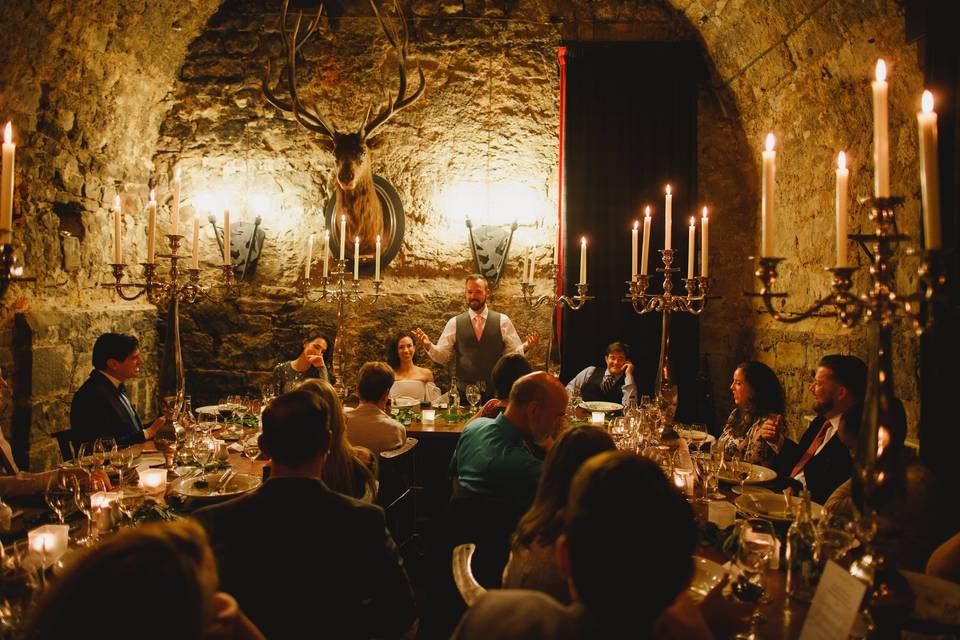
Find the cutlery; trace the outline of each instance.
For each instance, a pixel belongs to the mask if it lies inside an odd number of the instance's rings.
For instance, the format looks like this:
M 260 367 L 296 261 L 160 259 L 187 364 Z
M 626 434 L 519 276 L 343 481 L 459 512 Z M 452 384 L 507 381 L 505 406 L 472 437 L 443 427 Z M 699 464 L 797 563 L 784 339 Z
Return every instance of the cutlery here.
M 228 469 L 221 478 L 218 488 L 218 494 L 224 494 L 226 491 L 228 485 L 232 480 L 237 473 L 232 469 Z

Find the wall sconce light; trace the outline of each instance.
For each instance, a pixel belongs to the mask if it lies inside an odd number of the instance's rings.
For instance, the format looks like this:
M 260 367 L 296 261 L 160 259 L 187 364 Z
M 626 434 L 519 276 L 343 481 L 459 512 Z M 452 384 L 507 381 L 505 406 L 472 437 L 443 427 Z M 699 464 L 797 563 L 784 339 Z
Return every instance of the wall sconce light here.
M 230 258 L 235 273 L 239 271 L 238 280 L 243 281 L 247 272 L 253 273 L 260 257 L 265 238 L 265 231 L 261 227 L 262 217 L 257 215 L 253 224 L 246 222 L 238 222 L 230 224 Z M 207 217 L 213 229 L 222 255 L 223 249 L 223 229 L 216 224 L 216 216 L 212 214 Z
M 490 288 L 494 289 L 497 285 L 507 260 L 514 233 L 518 226 L 516 221 L 512 222 L 508 228 L 503 225 L 482 225 L 475 228 L 468 216 L 464 221 L 468 230 L 469 242 L 477 273 L 482 274 L 487 281 Z

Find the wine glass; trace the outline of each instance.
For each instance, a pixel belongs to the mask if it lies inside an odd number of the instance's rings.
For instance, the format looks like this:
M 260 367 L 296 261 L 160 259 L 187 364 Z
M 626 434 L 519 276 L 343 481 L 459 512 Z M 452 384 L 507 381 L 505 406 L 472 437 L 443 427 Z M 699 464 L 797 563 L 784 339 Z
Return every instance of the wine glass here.
M 90 485 L 88 491 L 84 492 L 81 487 L 79 479 L 75 476 L 70 476 L 69 482 L 74 504 L 79 511 L 84 515 L 87 521 L 87 534 L 85 538 L 79 538 L 76 541 L 79 546 L 89 546 L 96 542 L 98 535 L 98 529 L 94 526 L 93 519 L 93 506 L 91 502 L 91 494 L 104 490 L 105 486 L 101 480 L 92 477 L 89 479 Z
M 136 453 L 135 448 L 128 446 L 118 447 L 113 458 L 113 466 L 119 471 L 118 488 L 122 493 L 124 482 L 124 477 L 134 466 L 134 462 L 136 458 Z
M 207 438 L 202 438 L 196 442 L 192 449 L 193 459 L 199 465 L 201 470 L 201 474 L 206 471 L 206 466 L 210 461 L 213 455 L 213 443 Z
M 741 601 L 760 603 L 765 601 L 766 592 L 764 574 L 769 566 L 776 549 L 776 539 L 772 523 L 764 519 L 752 518 L 740 523 L 738 533 L 738 547 L 736 555 L 736 564 L 740 571 L 740 575 L 731 586 L 732 593 Z M 755 608 L 751 621 L 750 633 L 739 634 L 735 637 L 741 640 L 754 640 L 756 636 L 752 626 L 765 622 L 765 617 Z
M 95 463 L 97 464 L 97 468 L 101 469 L 105 467 L 106 454 L 106 450 L 104 446 L 104 440 L 101 438 L 97 438 L 94 442 L 91 454 Z
M 828 559 L 839 563 L 844 555 L 857 544 L 857 523 L 845 514 L 824 511 L 816 524 L 815 557 L 822 570 Z
M 256 460 L 260 454 L 260 449 L 259 440 L 257 437 L 253 437 L 244 442 L 243 449 L 243 455 L 251 461 Z
M 132 524 L 136 513 L 140 507 L 145 501 L 146 495 L 144 491 L 138 488 L 134 487 L 123 492 L 121 497 L 117 502 L 118 508 L 128 522 Z
M 695 449 L 698 454 L 706 442 L 708 435 L 706 423 L 697 422 L 699 423 L 692 423 L 687 426 L 690 443 Z
M 732 461 L 731 465 L 736 479 L 739 479 L 739 487 L 734 489 L 734 492 L 742 495 L 744 492 L 745 481 L 751 477 L 753 465 L 747 460 L 741 459 L 737 459 Z
M 118 446 L 115 438 L 111 437 L 103 437 L 98 439 L 98 440 L 103 451 L 103 466 L 111 465 L 112 467 L 114 457 Z
M 53 511 L 58 520 L 59 524 L 65 524 L 65 519 L 66 511 L 73 499 L 67 479 L 66 475 L 58 472 L 51 473 L 47 481 L 44 493 L 44 499 L 49 508 Z
M 76 461 L 79 467 L 89 474 L 91 474 L 101 466 L 102 458 L 99 463 L 95 451 L 95 442 L 86 442 L 79 445 L 77 452 Z
M 470 405 L 472 414 L 476 412 L 476 408 L 480 401 L 481 397 L 481 393 L 478 384 L 468 384 L 465 391 L 467 400 Z

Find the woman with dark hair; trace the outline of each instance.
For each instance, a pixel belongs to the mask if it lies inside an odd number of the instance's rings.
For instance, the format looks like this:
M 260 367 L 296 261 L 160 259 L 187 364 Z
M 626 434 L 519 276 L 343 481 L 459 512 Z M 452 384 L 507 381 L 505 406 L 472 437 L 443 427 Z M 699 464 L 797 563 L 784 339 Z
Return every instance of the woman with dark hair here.
M 753 361 L 739 363 L 734 373 L 731 390 L 736 405 L 725 423 L 720 444 L 728 452 L 752 463 L 770 467 L 774 465 L 774 459 L 782 448 L 786 424 L 784 419 L 785 407 L 784 390 L 775 373 L 765 364 Z
M 412 399 L 418 402 L 431 402 L 440 396 L 440 389 L 435 385 L 432 370 L 415 365 L 413 361 L 416 351 L 416 346 L 412 337 L 405 333 L 399 333 L 390 338 L 386 346 L 386 358 L 388 363 L 393 370 L 395 381 L 390 391 L 390 398 L 394 399 L 402 397 Z
M 293 389 L 296 385 L 304 380 L 315 378 L 329 382 L 333 381 L 326 364 L 325 354 L 329 351 L 330 342 L 327 337 L 321 334 L 315 334 L 303 340 L 301 353 L 293 360 L 279 363 L 274 367 L 272 381 L 275 394 L 279 395 Z
M 534 502 L 519 522 L 514 534 L 510 558 L 503 572 L 503 587 L 531 589 L 548 593 L 562 603 L 568 603 L 572 600 L 565 580 L 555 562 L 555 543 L 563 528 L 564 514 L 572 478 L 586 460 L 599 453 L 616 449 L 613 440 L 606 431 L 598 427 L 585 425 L 570 428 L 560 436 L 546 457 Z
M 494 397 L 487 401 L 481 409 L 467 421 L 469 422 L 479 417 L 496 418 L 505 410 L 511 389 L 517 379 L 532 372 L 532 367 L 524 355 L 517 353 L 511 353 L 501 357 L 494 366 L 491 373 L 491 378 L 494 388 Z

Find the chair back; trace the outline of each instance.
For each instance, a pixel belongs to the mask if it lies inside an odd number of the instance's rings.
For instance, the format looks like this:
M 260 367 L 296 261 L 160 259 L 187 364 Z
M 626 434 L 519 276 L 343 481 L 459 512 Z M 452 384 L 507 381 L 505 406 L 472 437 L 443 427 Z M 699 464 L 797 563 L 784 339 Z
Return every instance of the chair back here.
M 57 440 L 62 459 L 65 462 L 75 459 L 75 454 L 76 440 L 72 429 L 59 430 L 50 435 Z
M 415 438 L 407 438 L 405 444 L 394 450 L 384 451 L 379 454 L 379 485 L 375 503 L 384 509 L 388 528 L 400 548 L 415 535 L 416 523 L 415 494 L 413 489 L 416 475 L 415 455 L 418 442 Z
M 472 606 L 487 590 L 477 582 L 472 571 L 471 562 L 475 549 L 475 545 L 471 543 L 466 543 L 454 547 L 452 555 L 452 570 L 455 583 L 461 596 L 468 607 Z

